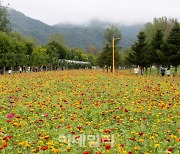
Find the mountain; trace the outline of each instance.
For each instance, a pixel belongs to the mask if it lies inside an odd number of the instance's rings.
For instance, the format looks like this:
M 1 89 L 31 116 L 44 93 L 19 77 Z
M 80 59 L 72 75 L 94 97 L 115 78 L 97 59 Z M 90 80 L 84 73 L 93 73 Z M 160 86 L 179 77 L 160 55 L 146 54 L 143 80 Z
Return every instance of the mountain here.
M 33 19 L 24 15 L 24 14 L 13 9 L 8 9 L 8 16 L 12 30 L 14 30 L 21 33 L 23 35 L 27 36 L 31 36 L 37 39 L 38 43 L 41 44 L 46 44 L 50 35 L 53 33 L 57 32 L 56 31 L 53 27 L 46 24 L 38 20 Z
M 85 25 L 62 24 L 61 23 L 51 26 L 44 23 L 38 20 L 33 19 L 24 15 L 24 14 L 13 9 L 8 9 L 9 19 L 11 27 L 14 30 L 21 33 L 22 35 L 29 36 L 36 38 L 39 44 L 47 44 L 49 38 L 51 34 L 55 33 L 59 33 L 63 34 L 66 40 L 68 46 L 72 48 L 75 47 L 84 48 L 84 49 L 90 44 L 94 45 L 95 46 L 100 49 L 102 49 L 104 45 L 104 40 L 103 36 L 105 28 L 109 25 L 109 23 L 100 21 L 97 19 L 92 20 L 88 23 Z M 142 24 L 143 25 L 123 26 L 119 26 L 122 35 L 122 39 L 120 43 L 123 48 L 127 48 L 131 46 L 132 44 L 136 40 L 136 36 L 141 29 L 142 29 L 144 25 Z

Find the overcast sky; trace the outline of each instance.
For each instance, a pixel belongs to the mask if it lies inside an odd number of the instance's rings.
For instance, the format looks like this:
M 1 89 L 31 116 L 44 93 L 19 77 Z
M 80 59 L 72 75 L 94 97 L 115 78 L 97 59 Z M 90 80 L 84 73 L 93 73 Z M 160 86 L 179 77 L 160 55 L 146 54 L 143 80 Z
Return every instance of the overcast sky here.
M 19 11 L 32 18 L 40 20 L 45 23 L 51 25 L 59 23 L 65 23 L 67 22 L 77 24 L 81 24 L 85 23 L 94 18 L 114 23 L 127 24 L 146 23 L 144 22 L 152 21 L 154 17 L 162 17 L 164 16 L 177 18 L 180 22 L 180 0 L 3 0 L 3 5 L 7 6 L 9 2 L 9 7 L 13 8 Z

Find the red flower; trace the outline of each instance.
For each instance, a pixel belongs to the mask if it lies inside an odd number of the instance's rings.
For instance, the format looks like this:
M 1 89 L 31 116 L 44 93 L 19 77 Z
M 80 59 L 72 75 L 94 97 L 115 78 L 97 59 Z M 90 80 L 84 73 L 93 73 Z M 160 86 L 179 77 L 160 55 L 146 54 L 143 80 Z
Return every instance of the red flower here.
M 82 129 L 82 126 L 80 126 L 76 127 L 80 130 Z
M 111 145 L 109 144 L 105 146 L 106 151 L 107 150 L 111 149 Z
M 49 140 L 50 137 L 48 135 L 44 137 L 45 140 Z
M 145 117 L 143 117 L 142 120 L 144 120 L 144 121 L 148 119 Z
M 12 113 L 13 114 L 9 114 L 8 113 L 7 118 L 14 118 L 15 115 Z
M 48 117 L 48 113 L 46 113 L 45 112 L 44 117 Z
M 170 139 L 167 139 L 167 142 L 170 142 Z
M 96 154 L 103 154 L 100 152 L 96 152 Z
M 107 138 L 102 138 L 101 141 L 102 143 L 107 142 L 110 140 Z
M 6 136 L 2 139 L 5 140 L 7 141 L 7 140 L 12 138 L 14 136 L 8 136 L 10 135 Z
M 104 130 L 105 133 L 110 133 L 112 131 L 108 130 Z
M 128 110 L 126 109 L 123 110 L 126 112 L 128 112 Z
M 170 147 L 169 146 L 168 151 L 172 152 L 174 150 L 172 149 L 174 148 Z
M 80 137 L 81 136 L 76 136 L 75 139 L 79 139 Z
M 137 140 L 134 138 L 130 138 L 130 140 L 135 141 Z
M 91 154 L 87 151 L 84 151 L 83 154 Z

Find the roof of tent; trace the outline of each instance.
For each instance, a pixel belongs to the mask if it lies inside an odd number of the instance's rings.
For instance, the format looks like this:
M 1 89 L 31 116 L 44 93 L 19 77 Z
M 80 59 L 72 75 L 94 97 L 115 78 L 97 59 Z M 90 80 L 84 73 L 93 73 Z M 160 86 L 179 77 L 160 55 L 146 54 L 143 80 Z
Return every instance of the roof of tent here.
M 63 60 L 68 63 L 81 64 L 92 64 L 89 62 L 81 61 L 69 60 Z M 61 59 L 59 59 L 59 62 L 64 61 Z

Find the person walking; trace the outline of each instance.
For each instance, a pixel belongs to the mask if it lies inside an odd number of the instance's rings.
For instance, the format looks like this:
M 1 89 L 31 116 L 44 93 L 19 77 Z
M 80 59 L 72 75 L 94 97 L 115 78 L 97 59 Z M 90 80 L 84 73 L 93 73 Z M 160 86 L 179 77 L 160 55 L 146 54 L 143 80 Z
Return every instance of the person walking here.
M 134 71 L 135 75 L 139 74 L 138 73 L 138 68 L 136 67 L 135 66 Z
M 169 78 L 170 75 L 170 68 L 168 66 L 166 73 Z
M 164 76 L 165 74 L 165 69 L 163 68 L 161 68 L 161 75 Z
M 22 73 L 22 68 L 23 67 L 19 66 L 19 72 Z
M 12 72 L 12 70 L 10 68 L 8 71 L 8 74 L 11 74 Z

